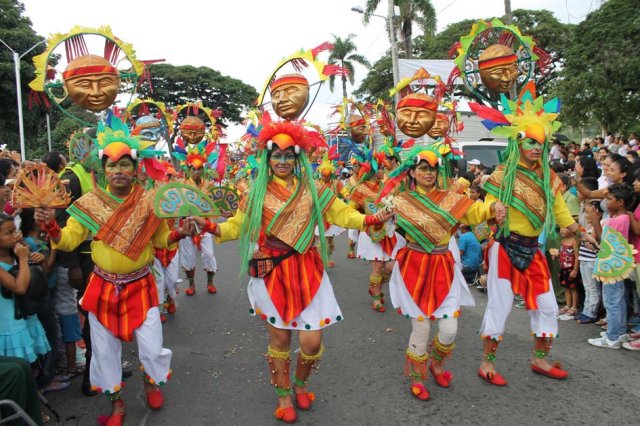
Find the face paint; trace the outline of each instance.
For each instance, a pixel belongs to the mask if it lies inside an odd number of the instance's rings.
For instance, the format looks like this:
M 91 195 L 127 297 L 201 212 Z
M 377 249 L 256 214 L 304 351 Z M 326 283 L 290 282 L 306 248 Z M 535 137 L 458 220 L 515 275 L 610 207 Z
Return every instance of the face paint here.
M 530 138 L 526 138 L 521 144 L 522 149 L 526 151 L 530 151 L 536 149 L 542 149 L 543 144 L 542 144 L 535 140 Z
M 134 176 L 135 168 L 133 162 L 127 158 L 123 158 L 115 162 L 110 161 L 112 160 L 107 160 L 105 167 L 105 176 L 111 176 L 118 173 L 122 174 L 126 176 Z
M 283 163 L 288 164 L 294 164 L 295 162 L 295 154 L 294 154 L 290 152 L 283 153 L 279 152 L 271 155 L 270 159 L 270 163 L 273 164 Z

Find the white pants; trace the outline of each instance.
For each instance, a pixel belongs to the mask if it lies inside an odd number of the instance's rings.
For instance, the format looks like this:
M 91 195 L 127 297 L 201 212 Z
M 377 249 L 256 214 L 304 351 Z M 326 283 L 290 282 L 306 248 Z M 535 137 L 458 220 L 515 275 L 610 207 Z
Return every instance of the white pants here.
M 192 239 L 193 238 L 185 238 L 180 241 L 179 246 L 180 262 L 183 269 L 188 270 L 193 270 L 196 266 L 196 258 L 197 248 Z M 213 240 L 211 234 L 207 233 L 202 236 L 200 247 L 201 246 L 203 265 L 205 271 L 210 272 L 217 272 L 217 262 L 215 257 Z
M 498 339 L 504 334 L 506 322 L 512 308 L 514 297 L 510 281 L 498 278 L 498 256 L 500 245 L 496 241 L 489 250 L 489 260 L 487 280 L 487 287 L 488 301 L 480 331 L 482 336 Z M 549 280 L 549 290 L 536 298 L 538 309 L 528 311 L 531 321 L 531 329 L 536 337 L 556 337 L 558 328 L 557 316 L 559 311 L 551 280 Z
M 100 388 L 101 392 L 109 391 L 111 393 L 118 391 L 121 385 L 122 377 L 121 357 L 122 349 L 121 341 L 117 338 L 99 322 L 93 313 L 89 313 L 91 337 L 92 358 L 90 368 L 90 380 L 92 385 Z M 138 345 L 138 355 L 145 372 L 149 376 L 158 384 L 166 382 L 169 374 L 172 355 L 171 350 L 162 347 L 163 343 L 162 327 L 157 306 L 147 312 L 146 320 L 134 332 L 135 339 Z
M 176 286 L 179 274 L 179 257 L 177 252 L 169 264 L 165 269 L 158 258 L 154 258 L 154 265 L 153 269 L 158 291 L 158 300 L 161 305 L 165 300 L 165 295 L 168 294 L 172 299 L 176 299 Z

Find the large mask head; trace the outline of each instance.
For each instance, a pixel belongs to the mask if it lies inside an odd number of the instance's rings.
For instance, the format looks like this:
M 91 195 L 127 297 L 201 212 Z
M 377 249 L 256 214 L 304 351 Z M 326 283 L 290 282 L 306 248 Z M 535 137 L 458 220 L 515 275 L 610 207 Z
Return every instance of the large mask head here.
M 161 138 L 162 134 L 162 123 L 151 115 L 146 115 L 137 119 L 135 125 L 134 131 L 132 133 L 140 136 L 144 140 L 156 142 Z
M 434 123 L 430 130 L 427 132 L 428 136 L 434 139 L 438 139 L 443 137 L 446 134 L 449 127 L 449 121 L 448 117 L 444 114 L 438 113 Z
M 349 118 L 349 126 L 351 138 L 354 143 L 363 143 L 367 136 L 367 128 L 365 120 L 361 115 L 356 114 L 352 114 Z
M 180 133 L 183 140 L 188 144 L 196 144 L 200 143 L 203 139 L 205 135 L 206 126 L 203 120 L 196 116 L 186 116 L 180 124 Z
M 517 56 L 510 47 L 500 44 L 495 44 L 486 48 L 480 56 L 478 60 L 478 65 L 481 81 L 491 91 L 503 93 L 508 93 L 516 82 L 518 75 Z
M 306 78 L 300 74 L 287 74 L 278 78 L 270 84 L 271 100 L 272 106 L 277 116 L 287 120 L 295 120 L 300 116 L 308 104 L 309 98 L 309 84 Z
M 74 103 L 93 112 L 99 112 L 104 110 L 111 106 L 116 99 L 120 85 L 120 78 L 117 70 L 109 61 L 102 57 L 94 55 L 86 55 L 72 60 L 68 65 L 63 74 L 64 85 L 69 95 Z
M 437 102 L 434 98 L 422 93 L 414 93 L 405 96 L 398 102 L 396 119 L 398 127 L 405 135 L 415 138 L 418 138 L 426 134 L 431 128 L 436 120 Z

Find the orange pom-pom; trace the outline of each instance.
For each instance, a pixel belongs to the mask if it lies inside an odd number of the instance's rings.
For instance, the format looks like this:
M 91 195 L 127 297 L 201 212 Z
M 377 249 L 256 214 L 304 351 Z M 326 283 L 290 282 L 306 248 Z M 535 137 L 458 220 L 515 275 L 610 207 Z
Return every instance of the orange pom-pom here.
M 414 395 L 418 395 L 423 391 L 419 388 L 421 387 L 416 386 L 412 386 L 412 392 Z
M 309 401 L 313 402 L 316 398 L 315 393 L 311 392 L 310 391 L 307 395 L 307 396 L 309 400 Z
M 275 410 L 274 415 L 277 419 L 282 419 L 284 415 L 284 409 L 280 407 L 279 407 Z

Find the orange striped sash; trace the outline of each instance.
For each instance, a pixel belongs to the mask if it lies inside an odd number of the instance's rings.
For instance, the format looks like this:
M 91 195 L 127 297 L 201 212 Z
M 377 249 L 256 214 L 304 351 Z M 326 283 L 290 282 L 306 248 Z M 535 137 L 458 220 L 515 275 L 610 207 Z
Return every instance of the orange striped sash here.
M 416 304 L 426 316 L 430 316 L 438 309 L 448 294 L 454 277 L 454 260 L 451 252 L 437 254 L 421 252 L 405 247 L 398 251 L 396 259 L 406 288 Z

